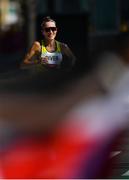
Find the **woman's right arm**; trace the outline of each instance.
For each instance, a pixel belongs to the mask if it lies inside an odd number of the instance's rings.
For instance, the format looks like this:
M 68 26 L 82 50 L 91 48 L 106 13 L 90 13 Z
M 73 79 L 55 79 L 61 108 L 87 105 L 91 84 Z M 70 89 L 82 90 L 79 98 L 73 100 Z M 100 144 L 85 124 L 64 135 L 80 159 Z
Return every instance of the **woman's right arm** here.
M 35 63 L 31 60 L 34 55 L 37 55 L 35 54 L 41 52 L 41 46 L 39 42 L 37 41 L 35 41 L 32 46 L 30 50 L 25 57 L 24 61 L 23 59 L 23 64 L 28 64 L 26 65 L 30 64 L 34 64 Z

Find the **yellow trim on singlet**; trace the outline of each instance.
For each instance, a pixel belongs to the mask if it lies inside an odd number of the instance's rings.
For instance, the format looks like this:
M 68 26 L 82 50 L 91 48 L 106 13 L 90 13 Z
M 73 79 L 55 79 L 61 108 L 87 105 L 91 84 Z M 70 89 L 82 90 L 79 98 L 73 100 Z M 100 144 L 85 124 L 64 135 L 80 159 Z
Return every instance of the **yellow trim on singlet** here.
M 47 53 L 49 51 L 47 51 L 43 41 L 42 42 L 41 49 L 41 53 Z M 56 41 L 56 44 L 57 48 L 55 52 L 61 52 L 61 49 L 60 42 Z
M 61 52 L 61 49 L 60 42 L 56 41 L 57 46 L 57 50 L 55 51 L 60 52 Z

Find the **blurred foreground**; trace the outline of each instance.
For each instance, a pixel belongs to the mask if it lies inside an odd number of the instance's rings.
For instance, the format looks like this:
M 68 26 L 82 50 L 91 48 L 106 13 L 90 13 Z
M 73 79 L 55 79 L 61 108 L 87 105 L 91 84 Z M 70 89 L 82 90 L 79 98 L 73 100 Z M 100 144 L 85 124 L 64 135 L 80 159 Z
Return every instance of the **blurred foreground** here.
M 103 59 L 104 64 L 100 63 L 97 68 L 87 74 L 74 71 L 69 72 L 57 71 L 37 73 L 30 68 L 29 70 L 20 70 L 5 74 L 2 75 L 0 81 L 1 85 L 0 87 L 1 101 L 0 106 L 1 128 L 0 146 L 1 150 L 1 156 L 0 160 L 2 165 L 1 170 L 2 174 L 2 178 L 55 178 L 59 179 L 66 178 L 98 178 L 111 176 L 109 173 L 107 165 L 110 163 L 110 153 L 112 152 L 116 139 L 120 144 L 120 140 L 117 139 L 124 130 L 128 127 L 129 119 L 128 96 L 129 88 L 128 84 L 129 79 L 128 66 L 123 64 L 123 57 L 120 61 L 118 54 L 109 53 L 108 56 L 104 54 Z M 110 76 L 111 72 L 109 67 L 112 66 L 112 62 L 114 65 L 112 71 L 112 76 Z M 106 61 L 107 58 L 111 59 L 112 56 L 112 61 Z M 121 75 L 116 77 L 116 72 L 117 72 Z

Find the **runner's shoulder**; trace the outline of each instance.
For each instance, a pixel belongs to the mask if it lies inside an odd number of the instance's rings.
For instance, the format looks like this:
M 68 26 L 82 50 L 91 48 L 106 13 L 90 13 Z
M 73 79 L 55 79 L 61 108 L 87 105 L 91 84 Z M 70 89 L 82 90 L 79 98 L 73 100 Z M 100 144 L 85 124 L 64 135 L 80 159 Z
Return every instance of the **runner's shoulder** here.
M 59 42 L 61 49 L 67 49 L 68 47 L 69 46 L 65 43 L 61 42 Z
M 41 45 L 39 41 L 34 41 L 34 42 L 32 46 L 33 49 L 37 51 L 40 51 L 41 49 Z

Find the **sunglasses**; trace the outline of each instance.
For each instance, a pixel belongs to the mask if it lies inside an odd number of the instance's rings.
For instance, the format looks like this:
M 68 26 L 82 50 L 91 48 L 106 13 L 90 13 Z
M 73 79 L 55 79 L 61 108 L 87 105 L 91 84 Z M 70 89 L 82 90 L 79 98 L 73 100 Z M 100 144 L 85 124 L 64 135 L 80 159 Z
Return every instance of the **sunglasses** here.
M 44 28 L 45 32 L 48 32 L 53 31 L 51 32 L 57 31 L 57 27 L 47 27 L 49 28 Z

